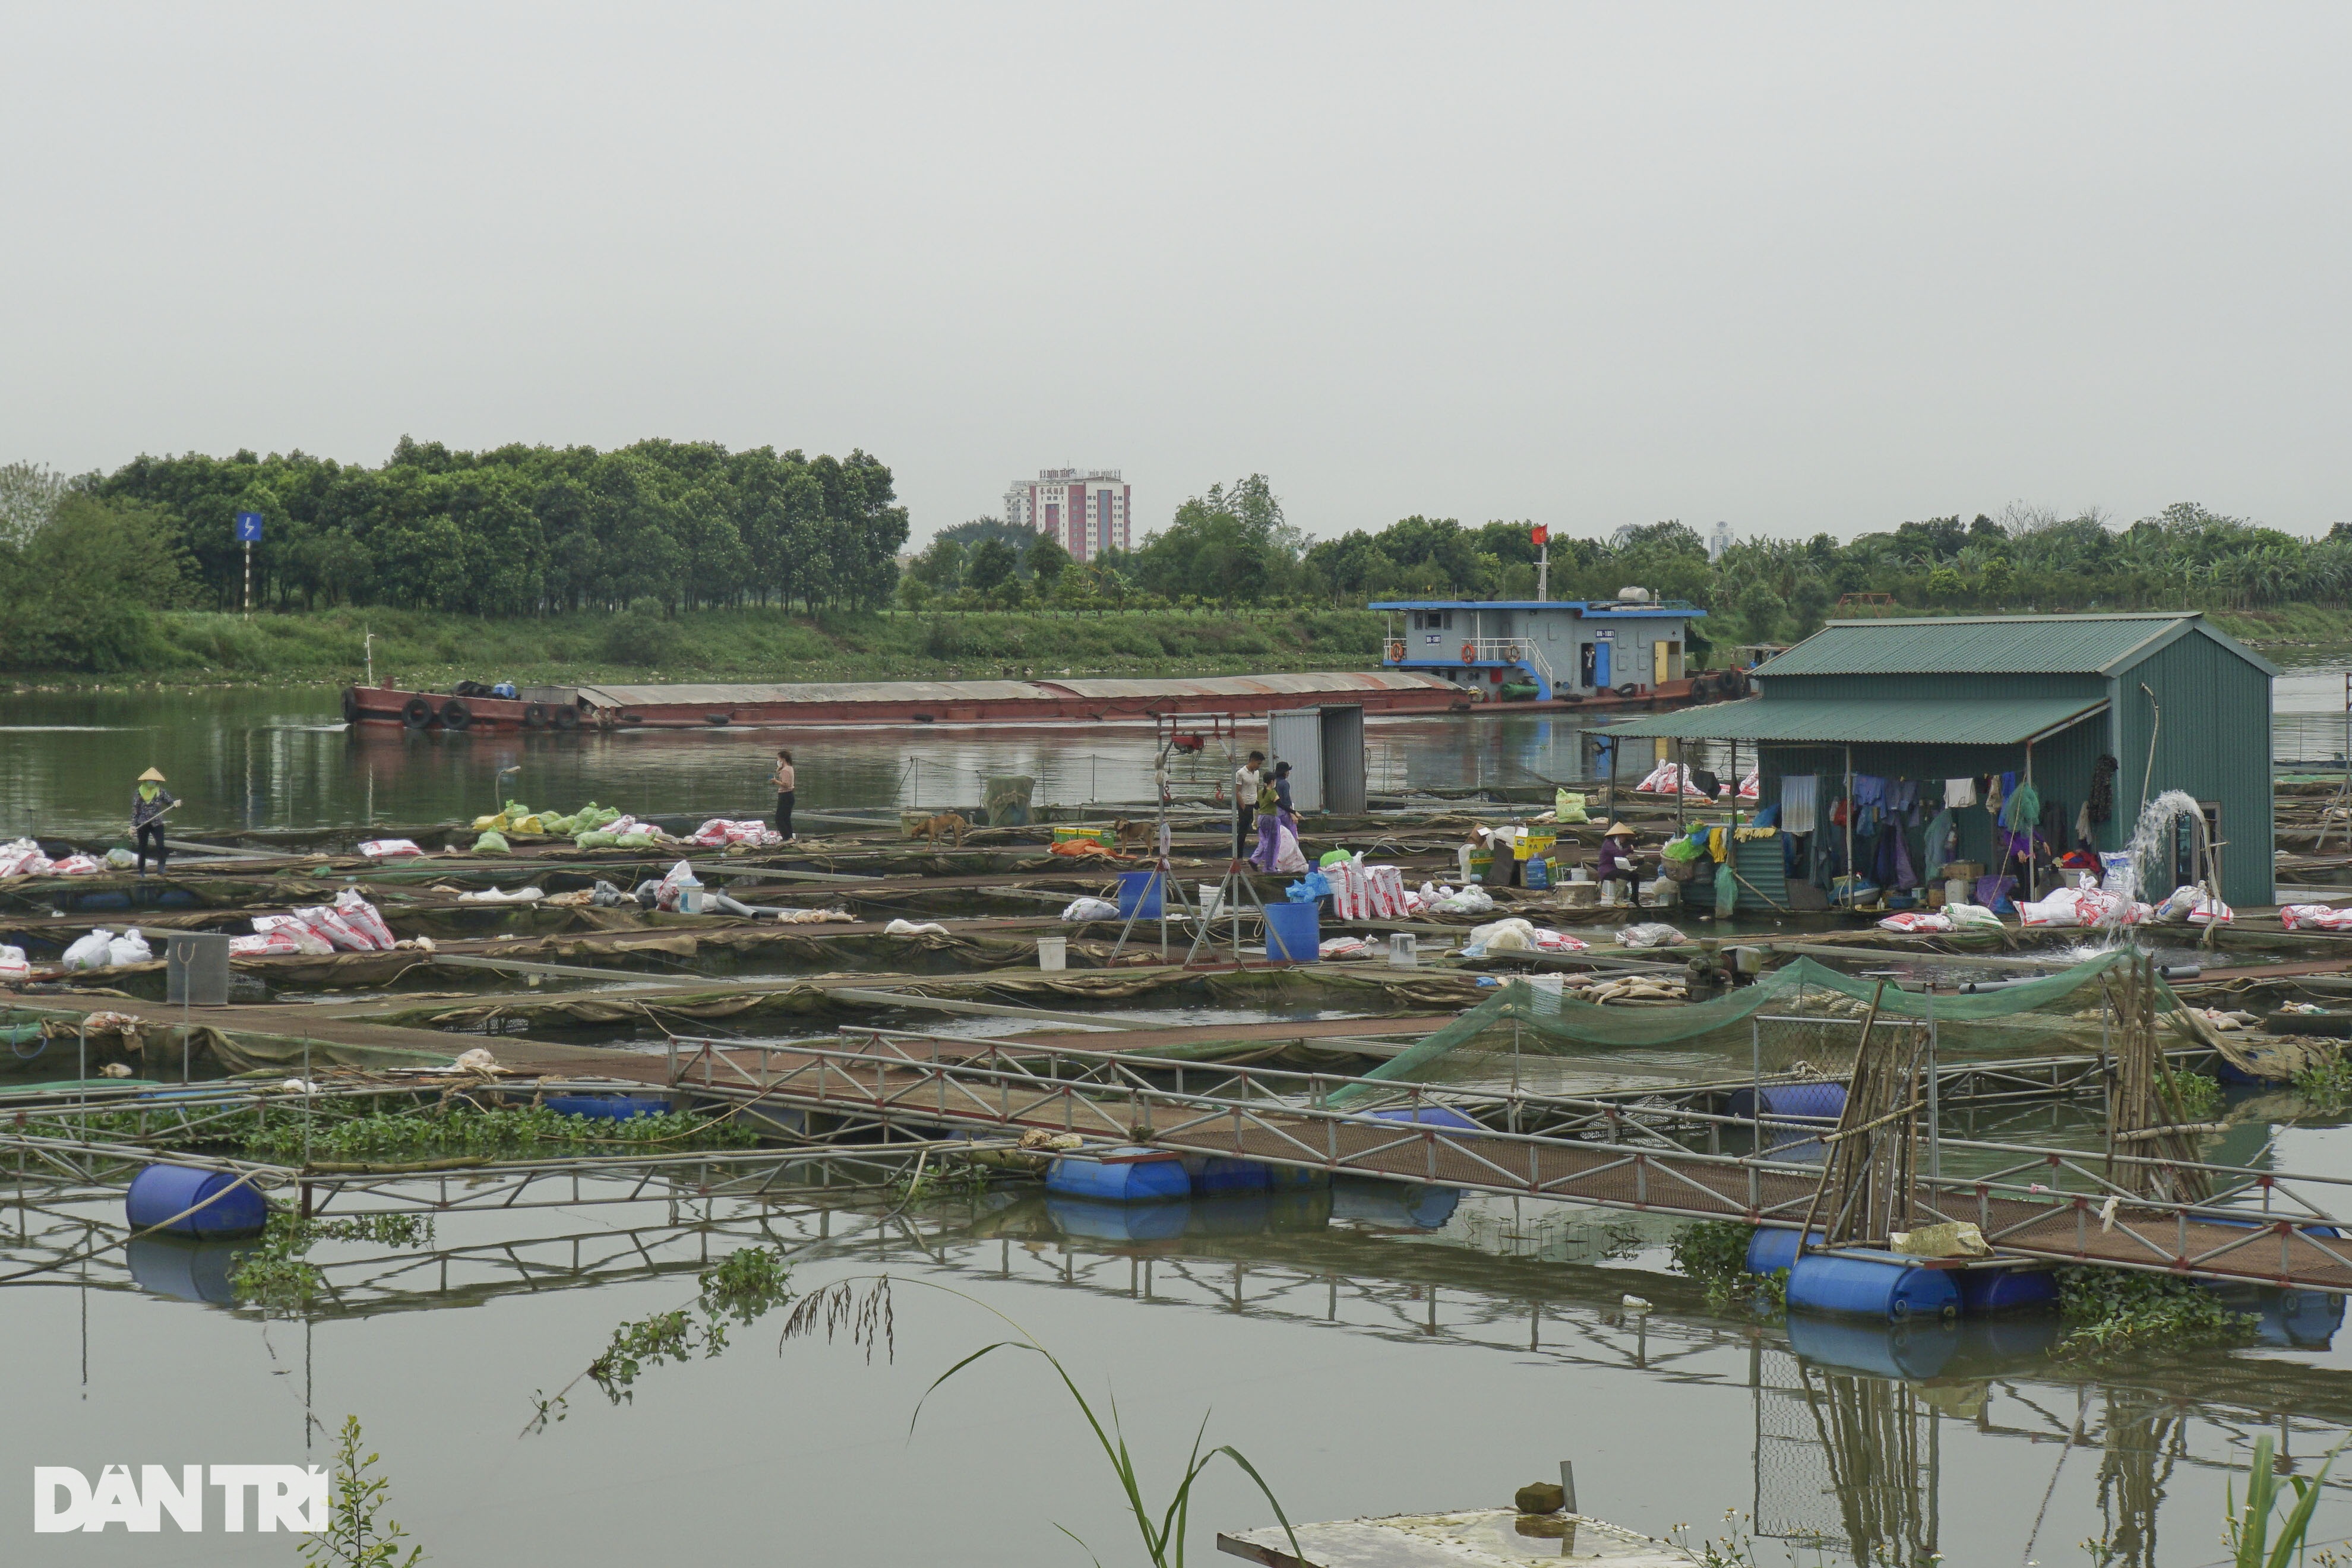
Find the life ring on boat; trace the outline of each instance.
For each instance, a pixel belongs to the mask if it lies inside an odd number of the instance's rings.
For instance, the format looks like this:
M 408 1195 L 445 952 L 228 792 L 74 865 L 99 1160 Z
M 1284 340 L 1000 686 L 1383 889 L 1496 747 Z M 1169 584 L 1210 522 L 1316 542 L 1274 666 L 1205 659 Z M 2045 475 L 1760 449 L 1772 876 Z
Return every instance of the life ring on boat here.
M 402 709 L 401 719 L 404 726 L 411 729 L 423 729 L 429 723 L 433 716 L 433 708 L 427 700 L 420 696 L 411 698 Z
M 1475 647 L 1474 643 L 1466 642 L 1462 645 L 1461 651 L 1461 658 L 1463 663 L 1466 665 L 1475 663 Z
M 1406 651 L 1406 644 L 1401 639 L 1391 639 L 1387 645 L 1387 658 L 1390 663 L 1399 663 L 1403 660 Z
M 452 697 L 439 709 L 441 721 L 446 730 L 461 731 L 469 727 L 473 718 L 470 708 L 462 699 Z
M 1613 689 L 1616 696 L 1628 699 L 1637 697 L 1640 689 L 1638 683 L 1628 681 L 1618 686 Z

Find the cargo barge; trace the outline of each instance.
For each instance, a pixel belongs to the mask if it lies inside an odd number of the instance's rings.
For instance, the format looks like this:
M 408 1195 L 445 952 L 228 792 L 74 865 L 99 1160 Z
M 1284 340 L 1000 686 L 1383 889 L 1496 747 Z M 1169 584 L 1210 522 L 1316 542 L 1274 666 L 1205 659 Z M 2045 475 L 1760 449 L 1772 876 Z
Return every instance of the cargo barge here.
M 1360 705 L 1368 717 L 1678 706 L 1692 700 L 1688 679 L 1587 699 L 1502 702 L 1490 693 L 1425 671 L 1381 671 L 1276 674 L 1171 679 L 1033 679 L 808 683 L 535 686 L 499 695 L 471 684 L 448 692 L 385 686 L 350 686 L 342 694 L 343 717 L 350 723 L 402 726 L 414 731 L 552 731 L 748 727 L 830 728 L 923 724 L 1148 723 L 1172 715 L 1262 718 L 1270 711 L 1325 705 Z

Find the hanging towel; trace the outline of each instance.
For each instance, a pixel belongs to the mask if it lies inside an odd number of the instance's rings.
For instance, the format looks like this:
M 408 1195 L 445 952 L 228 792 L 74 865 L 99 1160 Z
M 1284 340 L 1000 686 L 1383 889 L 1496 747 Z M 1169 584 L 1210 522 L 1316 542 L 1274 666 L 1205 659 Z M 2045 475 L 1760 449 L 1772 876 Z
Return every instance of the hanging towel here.
M 2074 838 L 2077 845 L 2085 846 L 2091 844 L 2091 803 L 2086 799 L 2077 815 L 2074 829 Z
M 2000 818 L 2004 804 L 2004 795 L 2007 784 L 2014 775 L 1997 774 L 1987 777 L 1984 796 L 1985 807 L 1996 819 Z
M 1814 775 L 1793 775 L 1782 778 L 1780 794 L 1781 826 L 1790 834 L 1807 834 L 1816 830 L 1818 804 L 1818 777 Z
M 1919 884 L 1909 853 L 1907 834 L 1900 825 L 1890 825 L 1888 831 L 1895 841 L 1895 887 L 1904 889 L 1916 889 Z
M 1975 805 L 1978 800 L 1974 778 L 1958 778 L 1946 780 L 1944 804 L 1948 808 L 1958 809 Z

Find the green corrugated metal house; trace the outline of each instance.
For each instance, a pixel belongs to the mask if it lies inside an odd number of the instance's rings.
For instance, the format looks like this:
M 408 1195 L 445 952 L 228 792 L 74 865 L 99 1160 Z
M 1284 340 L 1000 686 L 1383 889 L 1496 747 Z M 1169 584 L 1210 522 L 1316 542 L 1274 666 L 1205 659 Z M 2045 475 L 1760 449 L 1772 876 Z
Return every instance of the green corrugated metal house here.
M 2099 758 L 2115 758 L 2114 811 L 2090 835 L 2101 851 L 2125 846 L 2142 799 L 2179 789 L 2200 803 L 2218 845 L 2224 900 L 2251 907 L 2273 902 L 2272 665 L 2193 613 L 1871 620 L 1834 623 L 1754 671 L 1759 696 L 1611 725 L 1611 735 L 1730 742 L 1759 765 L 1763 803 L 1780 800 L 1780 779 L 1810 773 L 1819 779 L 1819 833 L 1832 833 L 1829 808 L 1853 775 L 1934 782 L 1938 802 L 1944 779 L 2028 771 L 2045 802 L 2061 805 L 2069 847 Z M 1957 811 L 1960 859 L 1997 863 L 1995 825 L 1985 810 Z M 2185 829 L 2179 871 L 2188 871 Z

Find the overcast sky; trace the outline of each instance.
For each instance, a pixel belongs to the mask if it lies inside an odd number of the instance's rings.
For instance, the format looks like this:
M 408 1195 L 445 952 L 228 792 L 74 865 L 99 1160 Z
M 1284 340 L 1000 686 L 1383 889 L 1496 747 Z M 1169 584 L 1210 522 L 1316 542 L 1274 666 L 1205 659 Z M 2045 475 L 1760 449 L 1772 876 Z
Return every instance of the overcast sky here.
M 2018 500 L 2133 518 L 2184 498 L 2305 533 L 2352 516 L 2351 7 L 2329 6 L 1021 5 L 15 5 L 0 20 L 0 458 L 110 468 L 141 452 L 299 449 L 380 463 L 396 437 L 615 445 L 650 435 L 878 455 L 894 468 L 917 534 L 999 508 L 1007 481 L 1047 465 L 1123 468 L 1147 525 L 1216 479 L 1262 470 L 1310 532 L 1379 526 L 1403 514 L 1532 519 L 1580 533 L 1669 517 L 1748 532 L 1854 531 Z

